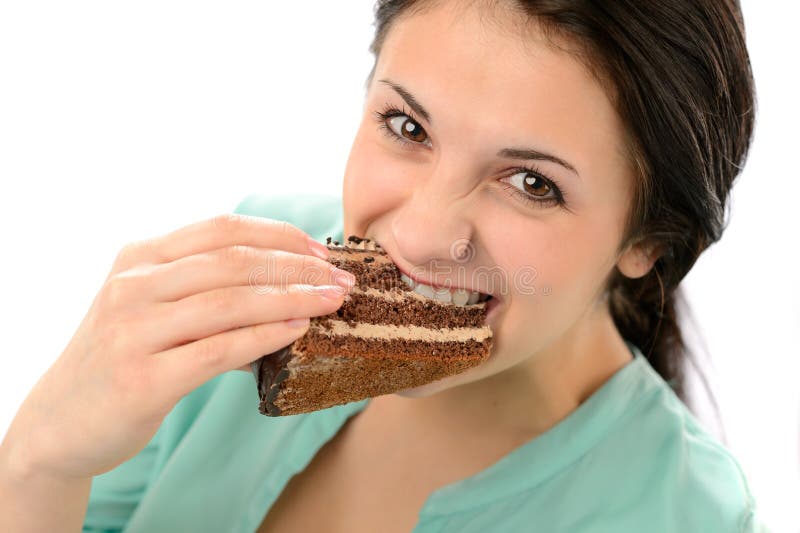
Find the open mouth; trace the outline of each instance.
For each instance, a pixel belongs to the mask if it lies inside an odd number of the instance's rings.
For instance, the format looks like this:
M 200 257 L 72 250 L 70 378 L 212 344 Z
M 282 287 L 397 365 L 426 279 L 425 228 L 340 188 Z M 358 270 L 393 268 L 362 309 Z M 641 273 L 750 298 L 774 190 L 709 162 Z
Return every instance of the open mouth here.
M 405 274 L 400 275 L 405 284 L 416 293 L 424 297 L 434 299 L 446 303 L 450 303 L 460 306 L 471 305 L 488 301 L 492 298 L 492 295 L 475 291 L 471 291 L 461 288 L 456 288 L 436 287 L 415 281 Z
M 403 282 L 414 292 L 426 298 L 434 299 L 444 303 L 450 303 L 459 306 L 473 305 L 479 303 L 488 302 L 494 298 L 491 294 L 473 291 L 463 288 L 454 288 L 430 285 L 418 281 L 413 279 L 407 274 L 403 272 L 394 260 L 388 250 L 384 248 L 376 241 L 377 246 L 384 251 L 400 270 Z

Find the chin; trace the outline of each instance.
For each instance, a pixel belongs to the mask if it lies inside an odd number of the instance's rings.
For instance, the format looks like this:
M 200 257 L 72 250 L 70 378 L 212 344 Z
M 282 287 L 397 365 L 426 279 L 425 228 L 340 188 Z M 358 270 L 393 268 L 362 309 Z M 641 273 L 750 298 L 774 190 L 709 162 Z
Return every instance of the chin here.
M 450 376 L 439 380 L 416 387 L 395 392 L 394 394 L 400 396 L 408 398 L 422 398 L 431 396 L 453 386 L 450 382 Z
M 450 376 L 416 387 L 402 390 L 394 393 L 396 395 L 408 398 L 423 398 L 432 396 L 440 392 L 460 386 L 481 379 L 480 375 L 476 375 L 477 371 L 482 365 L 478 365 L 461 373 Z

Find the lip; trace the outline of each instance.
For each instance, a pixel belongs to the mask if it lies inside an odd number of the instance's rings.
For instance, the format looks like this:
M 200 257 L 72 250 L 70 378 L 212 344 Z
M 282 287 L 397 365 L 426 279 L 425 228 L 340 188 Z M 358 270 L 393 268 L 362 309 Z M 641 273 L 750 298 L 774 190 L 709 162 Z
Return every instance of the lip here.
M 462 289 L 471 292 L 478 292 L 482 294 L 488 294 L 492 297 L 488 301 L 490 304 L 492 300 L 501 300 L 498 296 L 487 292 L 467 287 L 462 287 L 455 285 L 450 286 L 438 284 L 416 275 L 413 275 L 409 272 L 397 262 L 390 251 L 377 240 L 373 239 L 379 244 L 401 273 L 416 282 L 424 284 L 432 287 L 435 289 L 443 289 L 447 290 L 456 289 Z
M 495 316 L 499 312 L 498 309 L 504 304 L 498 297 L 493 297 L 487 302 L 486 306 L 486 310 L 485 323 L 487 324 L 491 322 Z

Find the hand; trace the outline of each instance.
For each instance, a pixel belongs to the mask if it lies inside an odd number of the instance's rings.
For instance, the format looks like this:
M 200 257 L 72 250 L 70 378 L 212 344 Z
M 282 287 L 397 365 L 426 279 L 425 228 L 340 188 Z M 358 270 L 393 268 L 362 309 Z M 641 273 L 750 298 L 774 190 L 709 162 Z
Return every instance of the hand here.
M 224 215 L 185 227 L 161 237 L 132 243 L 120 250 L 110 273 L 66 349 L 34 386 L 16 415 L 2 444 L 3 457 L 17 470 L 62 479 L 86 478 L 106 472 L 135 455 L 149 442 L 168 413 L 183 396 L 220 373 L 238 368 L 249 370 L 249 362 L 291 343 L 307 331 L 308 317 L 328 314 L 338 309 L 355 278 L 313 254 L 311 237 L 289 223 L 243 215 Z M 292 327 L 286 320 L 303 317 L 306 323 Z

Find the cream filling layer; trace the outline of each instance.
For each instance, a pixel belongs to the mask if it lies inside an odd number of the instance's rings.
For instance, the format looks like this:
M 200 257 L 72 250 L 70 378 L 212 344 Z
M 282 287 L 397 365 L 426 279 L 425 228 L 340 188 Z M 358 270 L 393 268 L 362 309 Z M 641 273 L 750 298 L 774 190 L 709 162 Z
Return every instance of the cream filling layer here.
M 330 328 L 324 328 L 320 325 L 312 323 L 311 328 L 317 330 L 326 335 L 348 335 L 360 338 L 371 339 L 387 339 L 418 340 L 432 342 L 463 341 L 472 340 L 480 342 L 492 336 L 490 326 L 467 328 L 459 328 L 437 329 L 411 325 L 370 324 L 362 323 L 351 326 L 344 321 L 338 320 L 329 320 Z

